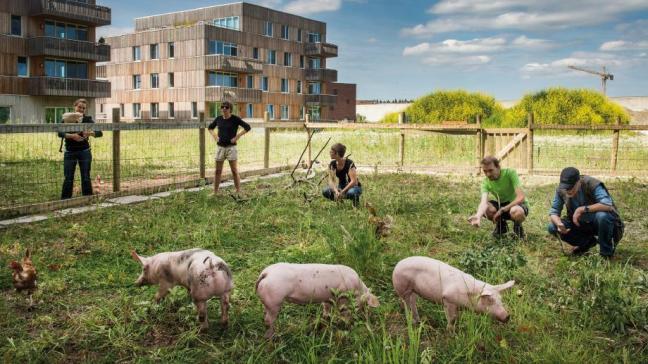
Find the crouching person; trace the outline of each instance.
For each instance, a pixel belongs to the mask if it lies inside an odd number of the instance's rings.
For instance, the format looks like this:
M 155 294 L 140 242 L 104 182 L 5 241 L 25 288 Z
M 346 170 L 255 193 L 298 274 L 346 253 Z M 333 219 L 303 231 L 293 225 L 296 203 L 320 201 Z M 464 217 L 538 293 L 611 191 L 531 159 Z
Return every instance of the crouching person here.
M 347 148 L 341 143 L 336 143 L 331 147 L 330 156 L 332 160 L 329 166 L 329 186 L 323 190 L 323 196 L 331 200 L 338 201 L 342 199 L 348 199 L 352 200 L 353 206 L 358 208 L 360 196 L 362 192 L 361 184 L 358 179 L 356 167 L 353 161 L 344 157 Z M 335 176 L 338 180 L 336 185 Z
M 617 244 L 622 238 L 624 227 L 615 205 L 605 185 L 600 181 L 592 177 L 580 174 L 579 170 L 573 167 L 569 167 L 562 170 L 560 177 L 560 184 L 556 190 L 550 211 L 550 218 L 551 222 L 548 227 L 549 233 L 560 237 L 564 241 L 575 247 L 571 254 L 578 255 L 583 254 L 596 245 L 600 246 L 600 255 L 605 258 L 609 258 L 613 256 Z M 567 209 L 567 219 L 560 217 L 564 205 Z

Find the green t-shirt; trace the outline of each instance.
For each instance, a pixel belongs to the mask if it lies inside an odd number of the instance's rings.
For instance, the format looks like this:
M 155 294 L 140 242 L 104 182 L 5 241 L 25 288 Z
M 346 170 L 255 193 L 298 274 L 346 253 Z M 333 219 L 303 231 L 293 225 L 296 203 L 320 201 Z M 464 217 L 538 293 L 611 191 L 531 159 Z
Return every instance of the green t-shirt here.
M 506 168 L 500 170 L 500 177 L 496 180 L 491 180 L 487 178 L 484 179 L 481 186 L 482 195 L 485 192 L 489 193 L 489 198 L 497 201 L 499 197 L 499 202 L 512 202 L 516 197 L 515 188 L 521 187 L 521 183 L 515 170 Z

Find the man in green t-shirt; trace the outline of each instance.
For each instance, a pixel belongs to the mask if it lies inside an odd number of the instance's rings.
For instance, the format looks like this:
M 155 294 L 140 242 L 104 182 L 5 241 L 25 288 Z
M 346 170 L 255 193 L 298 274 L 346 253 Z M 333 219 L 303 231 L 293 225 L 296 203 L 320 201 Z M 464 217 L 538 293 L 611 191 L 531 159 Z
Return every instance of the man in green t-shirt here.
M 482 182 L 481 189 L 481 201 L 478 207 L 476 214 L 471 216 L 468 221 L 472 225 L 476 227 L 480 227 L 481 219 L 484 215 L 496 225 L 492 236 L 498 237 L 506 233 L 508 230 L 507 220 L 512 220 L 514 233 L 522 240 L 525 236 L 522 224 L 529 212 L 528 206 L 525 200 L 525 195 L 521 188 L 521 184 L 516 171 L 508 168 L 501 169 L 498 158 L 487 156 L 481 162 L 482 169 L 487 178 Z M 489 196 L 492 197 L 489 201 Z

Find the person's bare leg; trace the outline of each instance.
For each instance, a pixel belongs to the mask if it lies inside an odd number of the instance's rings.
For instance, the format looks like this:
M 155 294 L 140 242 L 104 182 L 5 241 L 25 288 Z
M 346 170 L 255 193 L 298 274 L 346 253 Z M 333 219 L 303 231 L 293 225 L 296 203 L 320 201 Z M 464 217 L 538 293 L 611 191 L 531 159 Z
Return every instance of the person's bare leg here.
M 229 162 L 233 180 L 237 195 L 239 192 L 240 194 L 240 176 L 238 172 L 237 164 L 237 160 L 230 160 Z
M 218 193 L 220 183 L 224 161 L 216 161 L 215 169 L 214 184 L 214 194 Z

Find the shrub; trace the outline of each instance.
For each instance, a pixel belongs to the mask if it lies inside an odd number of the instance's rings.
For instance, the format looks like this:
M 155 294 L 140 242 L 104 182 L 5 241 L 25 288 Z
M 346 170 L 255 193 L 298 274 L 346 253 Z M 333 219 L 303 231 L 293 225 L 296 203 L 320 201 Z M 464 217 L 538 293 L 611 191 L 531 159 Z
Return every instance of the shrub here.
M 392 124 L 397 124 L 398 122 L 398 117 L 399 113 L 397 112 L 393 112 L 385 115 L 380 121 L 381 123 Z
M 608 99 L 603 95 L 593 90 L 583 89 L 552 88 L 532 94 L 526 94 L 517 105 L 506 111 L 501 127 L 522 127 L 526 125 L 528 114 L 533 111 L 535 118 L 534 122 L 539 124 L 578 125 L 591 125 L 614 124 L 616 117 L 620 117 L 622 125 L 629 123 L 630 117 L 622 107 Z
M 443 121 L 452 121 L 465 120 L 471 123 L 476 123 L 476 115 L 482 115 L 482 121 L 487 125 L 494 125 L 498 120 L 502 118 L 503 109 L 495 100 L 492 96 L 479 93 L 470 93 L 463 90 L 456 90 L 454 91 L 440 91 L 429 94 L 418 99 L 405 110 L 409 122 L 416 123 L 426 123 L 437 124 Z

